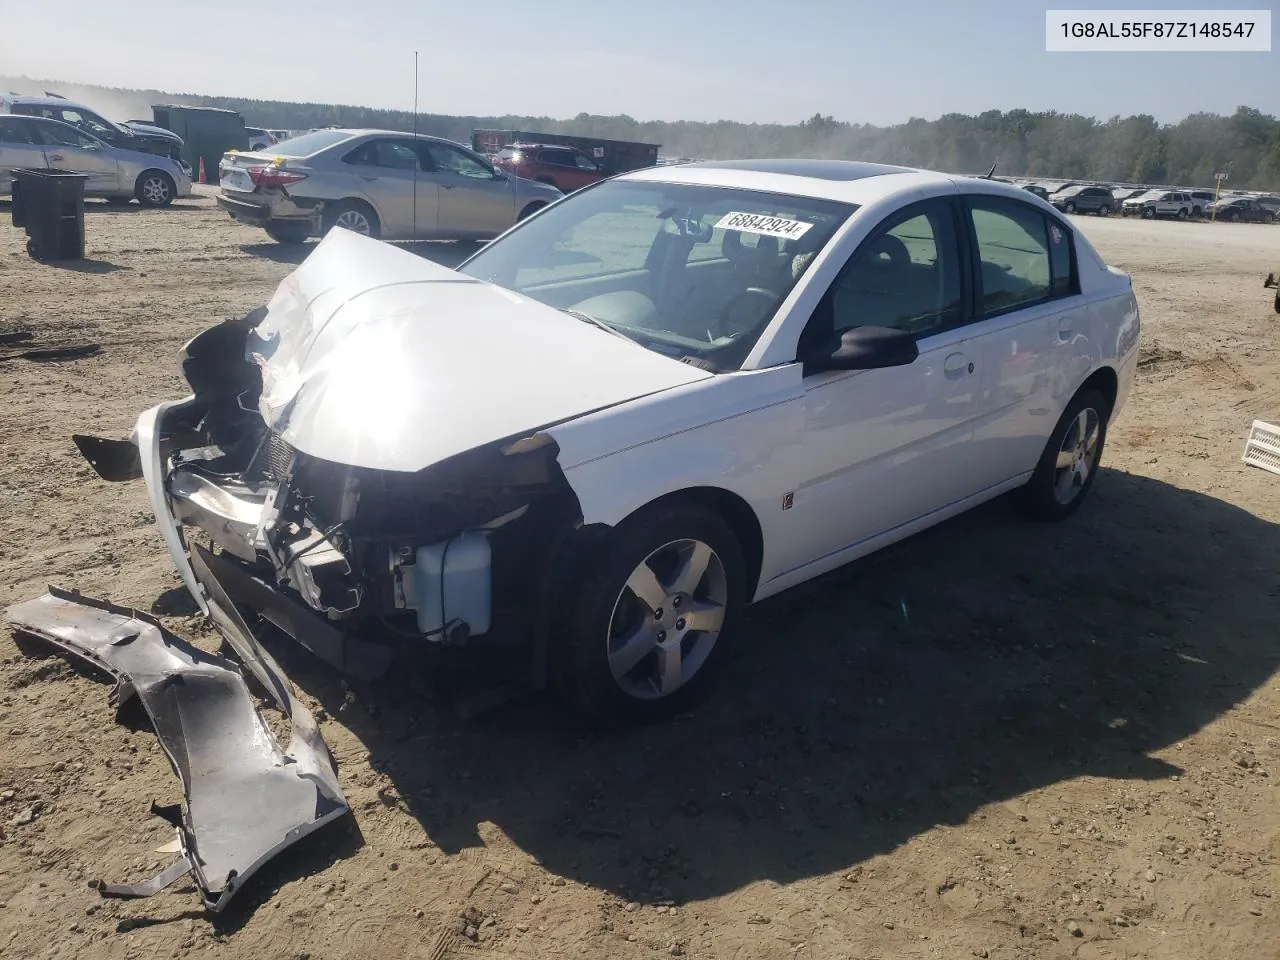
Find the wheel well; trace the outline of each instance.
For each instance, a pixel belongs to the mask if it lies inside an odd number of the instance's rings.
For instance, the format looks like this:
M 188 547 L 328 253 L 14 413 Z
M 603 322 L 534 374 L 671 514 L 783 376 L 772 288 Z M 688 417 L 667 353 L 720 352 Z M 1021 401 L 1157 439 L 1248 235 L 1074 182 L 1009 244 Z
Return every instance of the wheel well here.
M 1115 405 L 1119 386 L 1117 373 L 1111 367 L 1101 367 L 1089 376 L 1076 393 L 1091 389 L 1095 389 L 1102 393 L 1108 402 L 1108 419 Z
M 159 174 L 169 180 L 172 185 L 175 182 L 173 176 L 163 169 L 157 168 L 145 168 L 138 176 L 135 181 L 135 184 L 139 184 L 151 174 Z
M 527 204 L 520 212 L 518 219 L 522 220 L 537 212 L 548 205 L 546 201 L 535 200 Z
M 371 216 L 374 223 L 381 227 L 380 219 L 376 210 L 370 203 L 360 198 L 354 197 L 348 197 L 338 201 L 326 202 L 323 215 L 327 218 L 332 211 L 344 206 L 350 206 L 359 207 Z
M 763 561 L 763 536 L 761 527 L 755 512 L 747 502 L 736 494 L 718 487 L 694 487 L 670 493 L 646 505 L 643 509 L 647 509 L 655 505 L 679 501 L 696 504 L 715 513 L 725 521 L 738 539 L 743 551 L 747 577 L 747 597 L 754 596 L 757 589 Z

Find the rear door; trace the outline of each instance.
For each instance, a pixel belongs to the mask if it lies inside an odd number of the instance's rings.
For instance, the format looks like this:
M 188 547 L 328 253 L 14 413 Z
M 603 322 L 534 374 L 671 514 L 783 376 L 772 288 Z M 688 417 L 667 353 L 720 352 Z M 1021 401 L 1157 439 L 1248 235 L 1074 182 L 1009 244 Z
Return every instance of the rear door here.
M 11 190 L 11 177 L 14 170 L 26 168 L 44 168 L 46 164 L 43 147 L 29 120 L 14 116 L 0 116 L 0 194 L 8 195 Z
M 978 266 L 978 304 L 984 363 L 980 416 L 974 435 L 973 452 L 980 488 L 990 488 L 1033 470 L 1062 410 L 1064 392 L 1077 377 L 1076 354 L 1088 346 L 1087 312 L 1080 307 L 1070 228 L 1031 205 L 1003 197 L 973 195 L 966 199 L 972 246 Z
M 382 236 L 388 239 L 403 239 L 431 233 L 436 229 L 438 214 L 438 190 L 425 170 L 416 141 L 409 137 L 376 137 L 359 145 L 343 157 L 343 163 L 353 179 L 355 190 L 373 206 L 382 226 Z
M 35 127 L 44 147 L 45 159 L 50 168 L 74 172 L 87 176 L 85 192 L 100 195 L 115 195 L 132 192 L 132 185 L 121 185 L 118 165 L 113 148 L 101 141 L 63 123 L 36 121 Z
M 437 231 L 441 236 L 459 239 L 487 239 L 498 235 L 514 223 L 516 216 L 514 187 L 510 180 L 495 175 L 493 169 L 471 154 L 451 145 L 435 141 L 423 141 L 421 145 L 429 157 L 433 168 L 427 176 L 439 189 L 439 213 Z

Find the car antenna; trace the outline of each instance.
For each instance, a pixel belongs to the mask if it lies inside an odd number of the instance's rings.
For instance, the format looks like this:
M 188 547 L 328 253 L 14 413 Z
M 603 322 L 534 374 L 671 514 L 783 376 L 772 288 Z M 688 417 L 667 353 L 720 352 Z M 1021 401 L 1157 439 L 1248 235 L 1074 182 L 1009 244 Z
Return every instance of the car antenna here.
M 994 162 L 989 170 L 983 178 L 988 180 L 992 179 L 995 172 L 998 164 L 998 160 Z
M 417 142 L 418 126 L 419 69 L 418 71 L 419 53 L 414 51 L 414 85 L 412 130 L 415 142 L 415 151 L 421 150 L 421 144 Z M 415 169 L 413 181 L 413 199 L 412 232 L 413 238 L 417 239 L 416 226 L 416 200 L 418 173 Z M 419 154 L 418 168 L 422 167 L 421 152 Z

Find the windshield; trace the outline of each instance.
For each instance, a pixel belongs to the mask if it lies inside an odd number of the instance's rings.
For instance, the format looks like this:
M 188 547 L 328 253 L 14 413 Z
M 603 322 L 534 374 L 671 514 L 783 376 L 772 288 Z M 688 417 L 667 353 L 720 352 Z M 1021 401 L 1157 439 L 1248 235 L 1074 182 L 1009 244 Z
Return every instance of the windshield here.
M 352 138 L 353 134 L 345 131 L 323 130 L 304 134 L 270 146 L 269 151 L 274 155 L 289 157 L 307 157 Z
M 719 371 L 738 369 L 778 308 L 817 253 L 857 206 L 838 202 L 717 187 L 615 180 L 603 182 L 551 207 L 459 266 L 459 271 L 610 327 L 649 349 Z
M 1056 196 L 1061 197 L 1073 196 L 1078 194 L 1086 188 L 1082 186 L 1070 186 L 1057 191 Z

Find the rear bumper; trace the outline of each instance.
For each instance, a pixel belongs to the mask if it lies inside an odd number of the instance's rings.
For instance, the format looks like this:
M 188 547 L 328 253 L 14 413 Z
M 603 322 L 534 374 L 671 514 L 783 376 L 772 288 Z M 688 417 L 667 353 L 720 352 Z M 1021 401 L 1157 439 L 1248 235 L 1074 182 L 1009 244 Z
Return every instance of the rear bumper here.
M 271 209 L 267 205 L 251 203 L 228 197 L 222 193 L 216 196 L 216 203 L 235 220 L 252 226 L 265 227 L 272 219 Z

